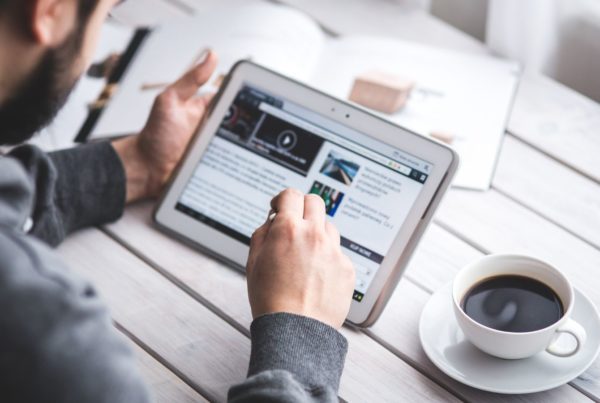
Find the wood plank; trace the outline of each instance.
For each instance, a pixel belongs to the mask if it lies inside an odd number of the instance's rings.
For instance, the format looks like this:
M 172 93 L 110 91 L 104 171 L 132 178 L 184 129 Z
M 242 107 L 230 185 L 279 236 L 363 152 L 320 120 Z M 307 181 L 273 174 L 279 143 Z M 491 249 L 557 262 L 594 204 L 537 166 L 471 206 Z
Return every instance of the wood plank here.
M 140 371 L 152 391 L 155 403 L 185 403 L 208 402 L 206 399 L 195 391 L 169 370 L 162 364 L 146 352 L 136 344 L 132 342 L 133 348 L 137 358 Z
M 575 286 L 586 294 L 596 306 L 600 306 L 600 251 L 515 202 L 494 191 L 484 193 L 453 190 L 447 196 L 438 213 L 436 221 L 458 234 L 482 251 L 520 253 L 536 256 L 556 266 L 568 276 Z M 600 360 L 596 360 L 591 369 L 572 383 L 574 385 L 600 401 Z
M 484 193 L 453 190 L 450 191 L 441 207 L 436 220 L 442 223 L 471 241 L 473 245 L 478 245 L 480 249 L 495 252 L 513 252 L 534 255 L 556 266 L 567 274 L 573 283 L 577 287 L 590 297 L 596 305 L 600 305 L 600 251 L 579 239 L 515 202 L 494 191 Z
M 121 221 L 107 227 L 108 231 L 133 250 L 142 255 L 185 290 L 202 301 L 208 301 L 219 310 L 244 328 L 248 328 L 252 319 L 247 300 L 247 294 L 244 276 L 236 270 L 229 268 L 165 235 L 150 226 L 150 205 L 142 204 L 128 209 Z M 413 401 L 448 400 L 453 401 L 454 397 L 363 333 L 344 328 L 342 332 L 349 342 L 350 346 L 340 389 L 340 396 L 349 401 L 395 401 L 402 399 Z
M 383 346 L 362 332 L 345 328 L 341 332 L 348 340 L 349 348 L 344 371 L 341 379 L 340 394 L 344 399 L 350 402 L 395 402 L 399 401 L 438 402 L 456 402 L 461 401 L 427 377 L 418 372 L 403 360 L 393 354 Z
M 597 182 L 600 181 L 600 165 L 597 160 L 600 153 L 600 104 L 546 77 L 539 75 L 527 75 L 522 79 L 508 126 L 508 131 L 548 154 L 591 178 Z
M 506 136 L 493 183 L 493 187 L 561 226 L 576 235 L 591 243 L 596 247 L 600 249 L 600 184 L 581 175 L 539 152 L 511 136 Z
M 143 224 L 150 216 L 149 206 L 141 205 L 129 209 L 121 221 L 108 227 L 110 231 L 122 241 L 160 266 L 164 264 L 169 266 L 167 274 L 192 293 L 212 302 L 230 316 L 238 318 L 246 328 L 252 319 L 246 302 L 246 291 L 242 276 L 239 272 L 222 266 L 213 260 Z M 377 357 L 384 356 L 377 349 L 361 340 L 364 335 L 346 328 L 344 332 L 351 345 L 342 384 L 341 396 L 350 401 L 387 400 L 391 397 L 384 392 L 392 386 L 403 388 L 407 386 L 398 383 L 399 374 L 385 365 L 388 360 L 379 363 Z M 382 337 L 386 345 L 393 346 L 392 351 L 402 357 L 410 357 L 412 364 L 426 373 L 436 376 L 444 385 L 470 400 L 508 401 L 506 396 L 495 395 L 469 388 L 451 380 L 435 369 L 422 352 L 417 335 L 418 314 L 426 300 L 418 300 L 407 309 L 406 303 L 412 303 L 407 295 L 396 293 L 385 312 L 392 311 L 387 318 L 397 326 L 405 327 L 404 333 L 384 333 Z M 439 228 L 432 227 L 407 272 L 407 276 L 429 282 L 431 277 L 437 279 L 436 287 L 447 282 L 461 265 L 482 254 Z M 539 395 L 532 401 L 548 401 L 552 399 L 576 401 L 583 396 L 572 388 L 566 386 Z M 371 378 L 380 376 L 379 371 L 383 370 L 388 375 L 376 385 L 372 384 Z M 399 318 L 408 314 L 404 310 L 415 315 L 405 320 Z M 366 389 L 371 389 L 369 397 L 364 395 Z M 433 252 L 436 257 L 429 260 L 428 255 Z M 168 256 L 159 250 L 170 250 Z M 159 243 L 164 246 L 160 248 L 153 247 Z M 414 284 L 409 283 L 411 288 L 418 289 Z M 175 261 L 170 257 L 174 255 L 178 257 Z M 431 268 L 434 274 L 429 274 Z
M 177 368 L 179 375 L 210 401 L 224 401 L 229 387 L 245 378 L 250 350 L 249 339 L 167 280 L 99 230 L 91 229 L 79 233 L 69 239 L 60 247 L 59 252 L 75 272 L 84 276 L 94 283 L 109 306 L 115 322 L 168 363 L 170 368 Z
M 419 285 L 425 290 L 431 293 L 448 283 L 453 279 L 459 268 L 474 260 L 483 256 L 482 252 L 465 243 L 437 225 L 432 223 L 426 231 L 405 272 L 405 276 Z

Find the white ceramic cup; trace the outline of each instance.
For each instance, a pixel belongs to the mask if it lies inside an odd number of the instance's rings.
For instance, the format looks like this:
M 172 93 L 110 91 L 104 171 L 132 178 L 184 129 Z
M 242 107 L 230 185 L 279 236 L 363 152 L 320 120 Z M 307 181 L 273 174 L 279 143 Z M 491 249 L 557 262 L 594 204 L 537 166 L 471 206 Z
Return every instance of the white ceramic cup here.
M 530 257 L 518 255 L 498 255 L 487 256 L 462 268 L 454 279 L 452 296 L 455 315 L 459 325 L 468 340 L 481 350 L 491 355 L 506 359 L 518 359 L 532 356 L 544 350 L 553 355 L 560 357 L 569 357 L 575 355 L 585 343 L 586 337 L 585 329 L 581 325 L 570 318 L 574 304 L 574 292 L 571 283 L 558 269 L 540 260 Z M 557 322 L 543 329 L 527 332 L 509 332 L 497 330 L 478 323 L 466 314 L 461 305 L 466 293 L 475 285 L 485 279 L 500 275 L 518 275 L 533 278 L 545 284 L 554 290 L 563 304 L 564 314 Z M 570 334 L 576 342 L 573 348 L 560 347 L 557 342 L 559 336 L 564 333 Z

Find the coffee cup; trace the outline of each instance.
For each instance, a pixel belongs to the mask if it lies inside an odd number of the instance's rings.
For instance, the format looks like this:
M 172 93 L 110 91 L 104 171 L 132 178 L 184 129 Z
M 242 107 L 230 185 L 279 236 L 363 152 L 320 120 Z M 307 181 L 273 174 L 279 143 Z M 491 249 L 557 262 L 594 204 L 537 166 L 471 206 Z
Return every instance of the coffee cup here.
M 481 350 L 491 355 L 505 359 L 519 359 L 529 357 L 544 351 L 558 357 L 569 357 L 575 355 L 585 343 L 586 337 L 585 329 L 571 318 L 574 304 L 574 292 L 571 284 L 564 274 L 551 265 L 540 260 L 527 256 L 507 255 L 489 255 L 470 264 L 461 269 L 454 279 L 452 293 L 454 311 L 458 324 L 468 340 Z M 557 341 L 563 333 L 570 335 L 574 341 L 567 346 Z

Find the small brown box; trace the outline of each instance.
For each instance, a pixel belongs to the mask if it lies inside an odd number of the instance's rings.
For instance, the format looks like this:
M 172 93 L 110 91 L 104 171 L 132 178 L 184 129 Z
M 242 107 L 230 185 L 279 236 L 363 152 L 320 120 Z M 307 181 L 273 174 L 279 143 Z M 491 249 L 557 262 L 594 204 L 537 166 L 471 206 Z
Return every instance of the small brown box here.
M 390 114 L 394 113 L 400 110 L 405 104 L 411 91 L 414 86 L 414 82 L 396 75 L 377 71 L 370 71 L 355 78 L 354 84 L 349 97 L 350 100 L 366 107 L 382 112 Z

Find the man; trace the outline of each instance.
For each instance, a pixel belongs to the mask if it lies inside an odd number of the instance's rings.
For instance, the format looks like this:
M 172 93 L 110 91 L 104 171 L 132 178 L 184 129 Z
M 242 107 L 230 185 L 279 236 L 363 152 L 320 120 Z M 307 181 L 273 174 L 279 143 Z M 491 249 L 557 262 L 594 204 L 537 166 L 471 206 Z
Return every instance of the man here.
M 145 127 L 138 135 L 108 143 L 100 143 L 48 154 L 32 146 L 18 146 L 0 160 L 0 402 L 151 402 L 151 396 L 137 370 L 131 352 L 112 326 L 107 312 L 91 285 L 71 274 L 49 246 L 57 245 L 73 230 L 118 219 L 125 203 L 157 195 L 171 174 L 207 106 L 208 98 L 196 96 L 197 91 L 215 69 L 216 56 L 209 51 L 204 60 L 158 96 Z M 252 348 L 247 380 L 229 390 L 230 401 L 335 401 L 347 346 L 345 339 L 337 332 L 348 312 L 354 283 L 354 272 L 350 260 L 341 253 L 338 232 L 325 219 L 324 203 L 317 197 L 288 189 L 272 200 L 273 215 L 253 234 L 247 270 L 249 298 L 254 318 L 251 328 Z M 102 23 L 118 0 L 0 0 L 0 145 L 23 143 L 55 115 L 76 81 L 89 64 Z

